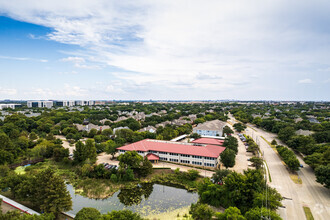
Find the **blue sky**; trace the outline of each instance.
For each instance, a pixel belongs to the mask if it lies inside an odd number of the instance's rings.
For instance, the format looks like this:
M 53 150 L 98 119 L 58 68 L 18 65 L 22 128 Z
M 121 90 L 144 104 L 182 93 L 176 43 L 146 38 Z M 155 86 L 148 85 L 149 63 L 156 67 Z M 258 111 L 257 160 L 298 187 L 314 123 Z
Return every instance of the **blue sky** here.
M 18 0 L 0 1 L 0 99 L 200 99 L 281 100 L 329 100 L 330 89 L 330 2 L 325 0 L 309 1 L 246 1 L 242 0 L 224 1 L 220 0 L 200 1 L 151 1 L 147 0 L 125 1 L 58 0 L 54 1 Z

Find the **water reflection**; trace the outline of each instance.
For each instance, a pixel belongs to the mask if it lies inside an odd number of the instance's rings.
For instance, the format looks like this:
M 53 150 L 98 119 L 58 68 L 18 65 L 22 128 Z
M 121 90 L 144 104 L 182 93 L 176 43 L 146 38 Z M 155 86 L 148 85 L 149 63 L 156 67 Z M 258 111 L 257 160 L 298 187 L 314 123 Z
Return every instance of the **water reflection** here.
M 72 198 L 73 206 L 73 210 L 69 211 L 70 213 L 75 214 L 83 207 L 92 207 L 98 209 L 102 213 L 106 213 L 113 210 L 120 210 L 127 209 L 139 213 L 143 216 L 146 216 L 150 214 L 157 214 L 188 206 L 192 203 L 197 202 L 198 196 L 196 193 L 190 193 L 183 189 L 156 184 L 144 183 L 133 188 L 127 189 L 122 189 L 109 198 L 101 200 L 92 199 L 74 194 L 74 188 L 70 185 L 66 185 Z
M 137 205 L 141 203 L 142 199 L 142 196 L 144 196 L 145 200 L 147 200 L 151 194 L 153 190 L 153 184 L 151 183 L 142 183 L 144 184 L 139 184 L 139 185 L 133 188 L 123 189 L 121 189 L 118 195 L 118 198 L 121 203 L 127 206 Z

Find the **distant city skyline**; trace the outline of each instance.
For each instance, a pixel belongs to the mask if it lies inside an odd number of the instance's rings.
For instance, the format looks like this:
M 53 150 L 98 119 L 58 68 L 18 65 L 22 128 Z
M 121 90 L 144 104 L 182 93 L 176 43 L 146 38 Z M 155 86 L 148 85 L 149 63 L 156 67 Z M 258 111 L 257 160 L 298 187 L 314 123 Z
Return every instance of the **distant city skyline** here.
M 0 100 L 8 99 L 15 100 L 190 100 L 239 100 L 330 101 L 330 2 L 325 0 L 311 1 L 243 1 L 156 1 L 138 0 L 133 2 L 123 1 L 96 1 L 82 0 L 66 1 L 62 0 L 52 1 L 20 0 L 0 1 Z

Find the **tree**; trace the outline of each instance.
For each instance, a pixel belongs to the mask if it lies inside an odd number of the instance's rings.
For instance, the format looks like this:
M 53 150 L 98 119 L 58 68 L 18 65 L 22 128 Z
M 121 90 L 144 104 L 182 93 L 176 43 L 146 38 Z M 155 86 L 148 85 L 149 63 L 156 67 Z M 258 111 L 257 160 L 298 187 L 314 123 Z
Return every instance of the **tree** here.
M 115 211 L 115 210 L 107 214 L 102 215 L 102 220 L 135 220 L 143 220 L 143 218 L 137 213 L 133 213 L 132 211 L 128 210 L 123 210 Z
M 139 169 L 143 161 L 143 157 L 140 155 L 135 151 L 126 151 L 125 153 L 120 155 L 118 158 L 119 162 L 119 166 L 125 169 L 129 167 L 133 169 Z
M 246 129 L 246 126 L 244 124 L 240 123 L 236 123 L 232 126 L 239 132 L 240 132 Z
M 230 149 L 227 149 L 221 153 L 220 156 L 221 159 L 220 160 L 226 168 L 231 167 L 233 167 L 235 164 L 235 158 L 236 156 L 235 151 L 234 151 Z
M 142 166 L 141 167 L 138 171 L 139 175 L 145 177 L 152 173 L 153 169 L 152 169 L 153 167 L 151 163 L 147 158 L 146 156 L 143 160 Z
M 261 216 L 265 217 L 264 218 L 264 219 L 281 220 L 283 219 L 274 211 L 267 209 L 263 207 L 263 208 L 256 207 L 256 208 L 251 209 L 244 214 L 245 218 L 249 220 L 260 220 Z
M 256 157 L 252 157 L 250 160 L 253 164 L 254 167 L 256 167 L 256 169 L 260 169 L 263 164 L 263 162 L 262 158 Z
M 278 136 L 282 141 L 287 142 L 295 133 L 295 129 L 293 127 L 289 126 L 284 128 L 283 128 L 279 130 L 278 135 Z
M 30 140 L 32 140 L 32 141 L 37 139 L 38 137 L 35 132 L 31 132 L 29 136 Z
M 111 174 L 110 180 L 115 183 L 118 182 L 118 179 L 116 174 Z
M 197 179 L 199 176 L 199 171 L 192 169 L 190 169 L 186 174 L 188 178 L 188 179 L 192 181 Z
M 79 140 L 76 144 L 76 148 L 74 151 L 74 161 L 77 163 L 81 163 L 87 160 L 88 158 L 93 164 L 96 160 L 97 154 L 96 152 L 96 149 L 94 141 L 92 139 L 88 139 L 85 144 L 80 141 Z
M 86 208 L 82 208 L 76 215 L 74 219 L 77 220 L 96 220 L 101 218 L 101 214 L 97 209 L 93 208 L 88 208 L 84 207 Z
M 230 127 L 226 125 L 223 129 L 223 134 L 229 135 L 234 133 L 234 132 Z
M 98 132 L 97 129 L 93 128 L 89 131 L 88 136 L 89 138 L 93 138 Z
M 223 146 L 234 151 L 236 155 L 238 151 L 238 141 L 235 137 L 231 136 L 229 136 L 225 138 L 225 142 L 224 140 Z
M 103 135 L 107 137 L 110 137 L 113 133 L 112 129 L 110 128 L 106 129 L 105 128 L 102 132 L 102 136 Z
M 329 189 L 330 187 L 330 164 L 326 165 L 328 166 L 323 165 L 319 166 L 315 169 L 316 181 L 320 183 L 325 186 L 325 187 Z
M 277 142 L 274 138 L 271 143 L 271 145 L 277 145 Z
M 33 195 L 30 199 L 35 204 L 39 206 L 42 211 L 54 213 L 56 215 L 63 211 L 67 211 L 71 210 L 72 204 L 71 197 L 66 187 L 64 180 L 60 177 L 56 175 L 54 171 L 50 168 L 47 169 L 37 174 L 34 180 Z
M 227 208 L 224 212 L 225 213 L 216 213 L 216 218 L 219 220 L 246 220 L 244 216 L 242 215 L 240 210 L 236 207 L 231 207 Z
M 231 173 L 231 171 L 227 169 L 222 169 L 224 170 L 216 170 L 216 172 L 212 175 L 212 179 L 214 183 L 223 183 L 223 178 L 227 176 L 227 175 Z
M 310 155 L 306 155 L 308 156 L 304 157 L 304 161 L 308 164 L 314 169 L 319 165 L 322 163 L 322 159 L 323 155 L 322 153 L 318 153 L 316 152 Z
M 212 217 L 214 213 L 214 211 L 206 204 L 196 203 L 198 204 L 191 204 L 191 206 L 189 212 L 194 220 L 208 220 L 212 219 Z
M 198 133 L 194 133 L 190 135 L 190 138 L 196 139 L 201 138 L 201 135 L 197 134 Z
M 106 143 L 106 147 L 105 149 L 106 153 L 111 154 L 112 156 L 113 159 L 114 157 L 114 156 L 117 151 L 118 144 L 116 143 L 112 140 L 108 140 Z

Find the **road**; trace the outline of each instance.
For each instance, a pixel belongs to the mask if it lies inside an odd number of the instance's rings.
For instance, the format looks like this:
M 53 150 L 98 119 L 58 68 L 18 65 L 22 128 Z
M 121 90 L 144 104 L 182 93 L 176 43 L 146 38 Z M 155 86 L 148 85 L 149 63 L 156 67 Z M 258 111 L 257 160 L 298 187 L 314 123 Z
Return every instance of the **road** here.
M 284 197 L 289 198 L 282 201 L 285 208 L 280 208 L 278 211 L 282 218 L 290 220 L 293 219 L 306 219 L 303 209 L 303 206 L 308 206 L 311 210 L 315 220 L 330 220 L 330 191 L 315 181 L 315 176 L 312 169 L 299 158 L 304 167 L 297 173 L 302 180 L 303 184 L 295 184 L 291 179 L 288 172 L 279 157 L 271 147 L 260 137 L 263 136 L 267 141 L 271 142 L 274 138 L 278 143 L 282 143 L 277 139 L 277 135 L 269 132 L 267 132 L 252 125 L 251 124 L 245 132 L 259 142 L 260 149 L 264 154 L 264 158 L 267 162 L 272 179 L 272 181 L 269 185 L 277 189 L 280 194 Z M 233 123 L 234 118 L 230 117 Z

